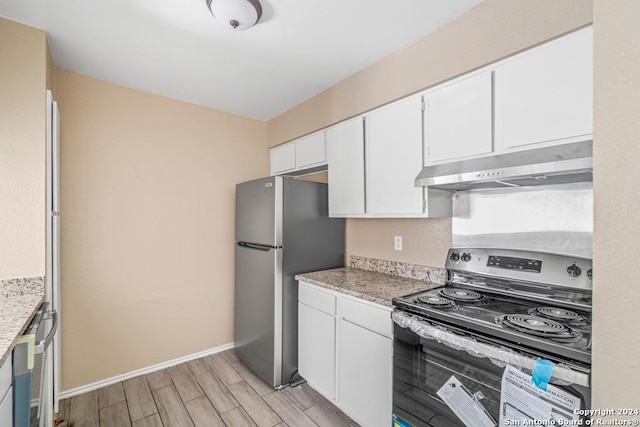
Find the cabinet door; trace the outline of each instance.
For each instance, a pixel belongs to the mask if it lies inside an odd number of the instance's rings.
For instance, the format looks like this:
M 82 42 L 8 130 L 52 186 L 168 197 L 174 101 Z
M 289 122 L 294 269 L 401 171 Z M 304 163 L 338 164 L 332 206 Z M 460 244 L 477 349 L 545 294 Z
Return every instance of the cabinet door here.
M 515 149 L 533 144 L 555 141 L 559 143 L 566 142 L 567 138 L 590 136 L 593 132 L 593 28 L 586 28 L 528 51 L 498 67 L 495 71 L 496 99 L 496 147 L 503 150 Z
M 12 369 L 11 354 L 0 368 L 0 426 L 13 426 L 13 390 L 11 386 L 12 380 Z
M 338 382 L 338 401 L 341 408 L 357 422 L 364 426 L 377 427 L 386 427 L 391 425 L 392 417 L 392 343 L 390 339 L 341 318 L 339 327 Z
M 348 121 L 326 130 L 327 157 L 328 161 L 329 207 L 329 216 L 334 217 L 364 215 L 365 209 L 364 132 L 362 118 L 358 118 Z
M 316 390 L 328 399 L 333 400 L 335 396 L 335 331 L 336 321 L 335 317 L 317 310 L 302 303 L 298 303 L 298 372 Z
M 13 426 L 13 391 L 11 387 L 7 390 L 3 390 L 5 396 L 0 396 L 0 426 Z
M 491 71 L 487 71 L 426 93 L 425 98 L 426 107 L 425 114 L 425 163 L 429 164 L 489 153 L 493 150 L 492 129 L 492 80 Z
M 271 175 L 276 175 L 285 172 L 294 170 L 296 167 L 296 148 L 295 143 L 290 143 L 285 145 L 270 149 L 271 165 Z
M 295 141 L 296 146 L 295 153 L 295 164 L 296 170 L 310 166 L 318 166 L 326 163 L 325 136 L 324 130 Z
M 367 127 L 366 142 L 367 170 L 367 212 L 374 215 L 386 216 L 423 215 L 423 189 L 415 186 L 414 180 L 422 168 L 422 100 L 420 96 L 413 96 L 371 112 L 366 118 Z

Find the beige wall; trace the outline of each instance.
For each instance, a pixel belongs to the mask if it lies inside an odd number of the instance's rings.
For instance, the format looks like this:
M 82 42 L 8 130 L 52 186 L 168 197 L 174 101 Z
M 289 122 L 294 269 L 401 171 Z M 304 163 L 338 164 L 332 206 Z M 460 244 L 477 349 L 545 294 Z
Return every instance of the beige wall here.
M 39 276 L 45 275 L 45 129 L 46 125 L 45 106 L 47 68 L 46 53 L 46 36 L 43 31 L 11 21 L 0 18 L 0 278 Z
M 640 249 L 640 200 L 638 189 L 640 178 L 640 3 L 635 0 L 595 0 L 594 5 L 594 78 L 595 82 L 594 131 L 594 283 L 594 334 L 593 338 L 594 408 L 640 408 L 640 358 L 640 335 L 638 331 L 638 308 L 640 304 L 640 265 L 637 260 Z
M 235 183 L 269 175 L 265 123 L 118 86 L 56 68 L 54 79 L 55 94 L 61 110 L 62 252 L 63 315 L 62 319 L 63 367 L 62 389 L 66 390 L 141 368 L 233 342 L 234 210 Z
M 426 219 L 347 219 L 346 234 L 346 251 L 347 263 L 350 255 L 355 255 L 368 257 L 443 268 L 447 253 L 452 244 L 451 223 L 451 218 L 430 218 Z M 403 237 L 403 251 L 394 251 L 394 238 L 397 234 Z
M 410 46 L 404 48 L 268 122 L 269 143 L 271 147 L 343 120 L 498 60 L 588 24 L 592 22 L 592 0 L 487 0 L 463 16 Z M 367 256 L 439 267 L 443 267 L 447 249 L 451 246 L 451 221 L 447 219 L 399 219 L 395 220 L 349 219 L 347 223 L 346 255 Z M 393 235 L 403 235 L 404 251 L 393 251 Z

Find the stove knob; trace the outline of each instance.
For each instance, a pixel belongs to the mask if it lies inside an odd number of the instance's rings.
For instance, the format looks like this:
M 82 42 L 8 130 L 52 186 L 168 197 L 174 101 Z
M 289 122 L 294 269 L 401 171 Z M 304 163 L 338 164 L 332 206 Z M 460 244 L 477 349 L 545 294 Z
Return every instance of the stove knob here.
M 452 252 L 450 256 L 450 260 L 456 262 L 460 259 L 460 256 L 458 252 Z
M 463 252 L 461 259 L 465 262 L 469 262 L 471 259 L 471 254 L 466 252 L 464 254 Z
M 590 279 L 592 279 L 592 269 L 588 269 L 586 275 L 587 273 L 587 277 Z
M 581 270 L 574 262 L 574 264 L 568 267 L 567 270 L 568 275 L 573 278 L 580 276 L 581 274 Z

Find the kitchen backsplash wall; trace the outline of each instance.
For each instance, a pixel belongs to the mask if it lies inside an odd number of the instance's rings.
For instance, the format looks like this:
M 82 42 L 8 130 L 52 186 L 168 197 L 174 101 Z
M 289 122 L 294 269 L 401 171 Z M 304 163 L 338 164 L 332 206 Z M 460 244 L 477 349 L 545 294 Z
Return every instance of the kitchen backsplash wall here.
M 353 268 L 381 273 L 412 279 L 431 282 L 435 283 L 444 284 L 446 276 L 446 272 L 444 269 L 394 261 L 383 260 L 352 255 L 350 258 L 349 266 Z
M 593 183 L 581 183 L 523 188 L 509 188 L 460 192 L 453 196 L 453 211 L 454 217 L 452 221 L 453 247 L 486 247 L 541 251 L 589 258 L 593 258 Z
M 443 268 L 448 249 L 451 247 L 451 218 L 399 219 L 385 219 L 367 218 L 365 219 L 348 219 L 346 225 L 346 261 L 352 255 L 426 266 Z M 394 236 L 403 236 L 403 249 L 399 251 L 394 250 Z

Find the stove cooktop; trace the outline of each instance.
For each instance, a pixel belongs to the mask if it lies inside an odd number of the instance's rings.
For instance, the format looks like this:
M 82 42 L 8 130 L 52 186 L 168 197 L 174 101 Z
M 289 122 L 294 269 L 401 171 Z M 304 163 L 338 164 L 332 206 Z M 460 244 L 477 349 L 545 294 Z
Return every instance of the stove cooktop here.
M 548 303 L 515 298 L 488 291 L 467 288 L 463 286 L 449 284 L 437 288 L 394 299 L 393 304 L 398 308 L 429 319 L 433 319 L 512 342 L 545 352 L 585 363 L 591 363 L 591 316 L 589 312 L 555 306 Z

